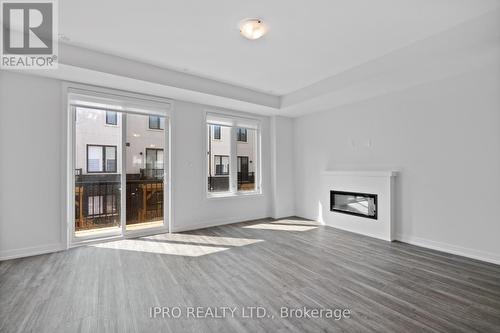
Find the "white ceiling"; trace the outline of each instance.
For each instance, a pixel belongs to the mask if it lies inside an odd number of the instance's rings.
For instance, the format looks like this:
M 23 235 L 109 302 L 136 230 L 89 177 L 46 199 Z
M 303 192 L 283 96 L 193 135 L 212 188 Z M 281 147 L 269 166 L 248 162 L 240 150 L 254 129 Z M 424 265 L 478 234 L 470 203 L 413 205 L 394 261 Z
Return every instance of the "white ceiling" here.
M 500 0 L 275 0 L 271 1 L 257 0 L 250 1 L 218 0 L 207 1 L 183 0 L 158 1 L 154 0 L 84 0 L 65 0 L 59 2 L 60 33 L 68 37 L 70 44 L 167 68 L 185 71 L 189 73 L 276 95 L 285 95 L 380 57 L 481 15 L 500 6 Z M 245 40 L 238 34 L 237 25 L 240 20 L 247 17 L 261 17 L 269 25 L 270 31 L 264 38 L 254 41 Z

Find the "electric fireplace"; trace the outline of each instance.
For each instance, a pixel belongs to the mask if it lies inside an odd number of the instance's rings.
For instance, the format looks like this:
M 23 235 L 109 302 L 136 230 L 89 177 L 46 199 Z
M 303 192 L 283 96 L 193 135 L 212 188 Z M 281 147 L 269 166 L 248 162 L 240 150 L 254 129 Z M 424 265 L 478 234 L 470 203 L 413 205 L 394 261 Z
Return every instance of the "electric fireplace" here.
M 330 193 L 330 210 L 341 213 L 359 216 L 372 219 L 377 219 L 377 194 L 372 194 L 331 190 Z

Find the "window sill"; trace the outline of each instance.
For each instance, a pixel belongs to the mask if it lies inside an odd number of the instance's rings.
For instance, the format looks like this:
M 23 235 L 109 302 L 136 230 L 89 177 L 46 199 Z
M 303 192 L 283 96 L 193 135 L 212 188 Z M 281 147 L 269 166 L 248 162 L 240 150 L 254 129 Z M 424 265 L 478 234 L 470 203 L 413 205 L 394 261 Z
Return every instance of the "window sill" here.
M 211 200 L 216 199 L 235 198 L 239 198 L 258 197 L 263 196 L 262 192 L 260 191 L 249 191 L 247 192 L 234 192 L 214 193 L 207 193 L 207 199 Z

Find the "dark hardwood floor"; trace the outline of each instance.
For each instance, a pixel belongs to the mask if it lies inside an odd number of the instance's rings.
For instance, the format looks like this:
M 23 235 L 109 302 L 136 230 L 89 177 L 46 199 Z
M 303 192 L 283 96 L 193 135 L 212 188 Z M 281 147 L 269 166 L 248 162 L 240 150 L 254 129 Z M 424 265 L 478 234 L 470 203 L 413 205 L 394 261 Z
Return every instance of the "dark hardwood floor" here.
M 266 221 L 249 222 L 172 235 L 167 234 L 80 247 L 62 252 L 0 262 L 0 332 L 179 332 L 183 331 L 220 332 L 500 332 L 500 266 L 396 242 L 390 243 L 322 226 L 304 220 L 283 220 L 270 223 Z M 339 320 L 332 318 L 280 318 L 280 307 L 318 309 L 350 309 L 350 317 Z M 224 318 L 185 318 L 189 307 L 236 307 L 235 315 Z M 157 317 L 151 319 L 150 312 L 152 306 L 169 307 L 178 306 L 183 313 L 179 319 Z M 244 318 L 241 312 L 260 305 L 266 312 L 266 318 Z

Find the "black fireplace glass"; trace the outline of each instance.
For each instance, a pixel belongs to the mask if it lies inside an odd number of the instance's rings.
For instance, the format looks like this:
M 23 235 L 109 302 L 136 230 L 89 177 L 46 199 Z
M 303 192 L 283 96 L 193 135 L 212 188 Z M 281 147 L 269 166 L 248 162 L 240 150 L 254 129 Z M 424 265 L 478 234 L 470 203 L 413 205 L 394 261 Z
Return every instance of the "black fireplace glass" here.
M 332 190 L 330 193 L 330 210 L 333 211 L 347 214 L 359 216 L 373 219 L 377 219 L 377 195 L 364 193 L 352 192 L 338 191 Z

